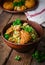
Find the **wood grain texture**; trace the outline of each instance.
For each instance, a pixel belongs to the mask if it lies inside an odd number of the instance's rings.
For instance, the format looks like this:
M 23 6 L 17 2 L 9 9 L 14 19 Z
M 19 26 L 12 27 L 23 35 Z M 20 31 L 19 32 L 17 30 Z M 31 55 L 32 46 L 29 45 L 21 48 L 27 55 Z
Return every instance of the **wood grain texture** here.
M 4 12 L 0 15 L 0 32 L 1 32 L 3 28 L 7 23 L 10 19 L 12 15 L 12 14 Z
M 27 53 L 20 53 L 14 50 L 13 51 L 6 65 L 30 65 L 31 64 L 32 56 L 31 58 L 32 53 L 34 50 L 31 51 Z M 20 61 L 16 61 L 15 58 L 16 54 L 17 55 L 21 56 L 21 60 Z
M 31 64 L 32 65 L 45 65 L 45 62 L 39 63 L 34 59 L 33 60 Z
M 1 35 L 0 38 L 0 65 L 2 65 L 5 61 L 9 54 L 11 50 L 11 48 L 7 46 L 7 45 L 2 42 Z
M 24 15 L 26 14 L 13 14 L 12 18 L 11 18 L 9 23 L 15 20 L 15 19 L 20 18 L 22 20 L 27 20 L 26 16 Z
M 0 7 L 0 13 L 1 15 L 3 11 Z
M 0 37 L 0 65 L 2 65 L 4 63 L 8 56 L 11 50 L 11 48 L 6 45 L 2 40 L 1 36 Z M 12 15 L 13 14 L 5 13 L 7 12 L 2 12 L 2 14 L 0 14 L 0 32 L 2 31 L 3 27 L 7 24 L 10 19 Z M 1 35 L 1 33 L 0 34 Z

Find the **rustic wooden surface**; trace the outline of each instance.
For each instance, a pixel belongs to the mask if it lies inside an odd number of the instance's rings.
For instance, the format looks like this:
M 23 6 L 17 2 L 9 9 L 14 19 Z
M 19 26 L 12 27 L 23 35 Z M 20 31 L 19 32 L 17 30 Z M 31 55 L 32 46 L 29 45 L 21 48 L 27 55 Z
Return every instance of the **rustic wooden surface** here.
M 12 49 L 3 42 L 1 38 L 1 32 L 4 26 L 9 23 L 16 19 L 16 18 L 20 18 L 22 20 L 26 19 L 25 20 L 27 19 L 25 15 L 23 14 L 12 14 L 5 12 L 1 9 L 0 10 L 0 65 L 45 65 L 45 62 L 40 64 L 36 62 L 36 60 L 31 58 L 33 57 L 31 55 L 34 50 L 30 51 L 32 52 L 26 53 L 20 53 Z M 20 60 L 22 61 L 17 61 L 13 58 L 17 55 L 20 55 L 22 59 Z M 44 39 L 42 42 L 43 45 L 45 42 L 44 40 L 45 40 L 45 37 Z M 45 32 L 44 31 L 44 33 L 45 33 Z
M 3 41 L 2 43 L 2 39 L 0 35 L 0 65 L 2 65 L 8 57 L 9 53 L 11 52 L 11 48 L 9 47 L 5 44 L 4 43 Z M 1 32 L 3 28 L 8 22 L 12 14 L 6 13 L 2 11 L 0 15 L 0 34 L 1 36 Z
M 0 15 L 3 11 L 0 7 Z
M 31 58 L 32 51 L 28 53 L 20 53 L 14 50 L 13 51 L 6 65 L 30 65 L 31 63 L 31 62 L 32 56 Z M 21 56 L 21 60 L 20 61 L 16 61 L 15 58 L 16 54 L 17 55 Z

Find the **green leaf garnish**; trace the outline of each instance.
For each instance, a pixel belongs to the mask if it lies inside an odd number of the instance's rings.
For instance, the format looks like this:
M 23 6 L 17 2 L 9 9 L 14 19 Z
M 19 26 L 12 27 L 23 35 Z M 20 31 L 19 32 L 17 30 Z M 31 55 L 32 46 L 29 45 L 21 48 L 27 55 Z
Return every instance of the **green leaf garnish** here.
M 13 4 L 14 8 L 16 6 L 21 6 L 25 4 L 25 0 L 20 0 L 22 1 L 14 2 Z
M 39 62 L 43 62 L 45 59 L 45 53 L 43 52 L 35 51 L 32 55 L 33 59 L 34 58 Z
M 8 40 L 10 36 L 9 34 L 4 34 L 5 39 L 7 39 Z
M 21 20 L 20 19 L 16 19 L 13 23 L 13 26 L 17 25 L 21 25 Z
M 31 34 L 34 30 L 31 26 L 28 25 L 24 26 L 21 28 L 28 32 L 31 32 Z
M 21 61 L 21 57 L 17 55 L 15 58 L 15 60 L 19 61 L 20 59 Z

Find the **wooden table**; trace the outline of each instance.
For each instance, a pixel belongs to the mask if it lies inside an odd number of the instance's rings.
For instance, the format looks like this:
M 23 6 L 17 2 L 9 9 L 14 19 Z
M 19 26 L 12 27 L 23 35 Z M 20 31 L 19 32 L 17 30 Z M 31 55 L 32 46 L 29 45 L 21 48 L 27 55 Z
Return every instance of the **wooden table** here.
M 32 55 L 31 57 L 33 51 L 35 50 L 31 50 L 30 52 L 26 53 L 22 53 L 16 52 L 16 51 L 12 49 L 3 42 L 2 43 L 1 32 L 4 26 L 17 18 L 20 18 L 22 20 L 26 19 L 25 20 L 27 19 L 25 15 L 26 14 L 13 14 L 5 12 L 4 11 L 0 9 L 0 65 L 45 65 L 45 62 L 41 63 L 37 63 L 35 59 L 32 59 Z M 45 45 L 45 35 L 44 37 L 39 43 L 39 44 L 38 48 L 42 50 L 42 48 L 41 47 Z M 22 59 L 20 60 L 22 61 L 17 61 L 13 58 L 17 55 L 20 55 Z M 44 34 L 45 32 L 45 27 L 44 29 Z

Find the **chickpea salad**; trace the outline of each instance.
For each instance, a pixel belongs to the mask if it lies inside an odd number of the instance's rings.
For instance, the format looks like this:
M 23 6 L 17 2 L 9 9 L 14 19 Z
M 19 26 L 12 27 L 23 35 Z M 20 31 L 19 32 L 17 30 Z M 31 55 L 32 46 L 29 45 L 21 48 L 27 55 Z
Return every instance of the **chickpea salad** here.
M 12 25 L 7 29 L 4 35 L 5 39 L 16 44 L 27 44 L 28 42 L 32 42 L 36 40 L 38 37 L 38 35 L 35 29 L 26 22 L 23 22 L 19 19 L 15 19 L 17 20 L 13 21 Z

